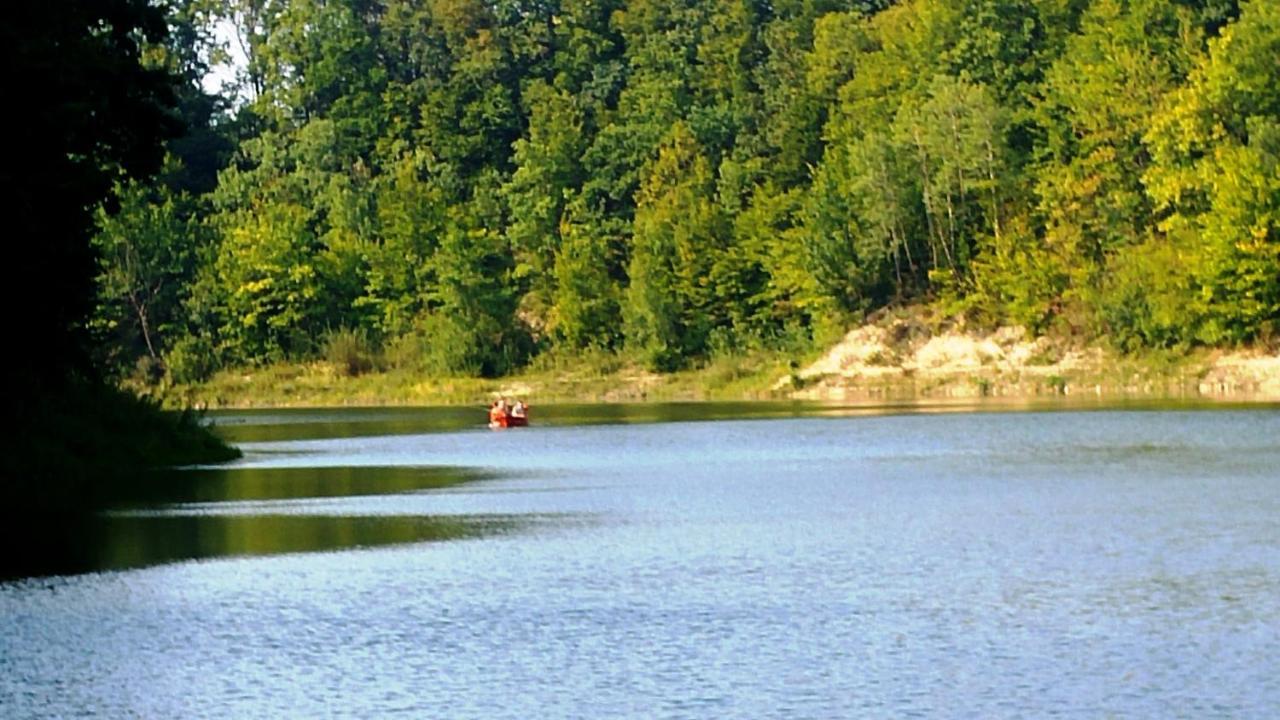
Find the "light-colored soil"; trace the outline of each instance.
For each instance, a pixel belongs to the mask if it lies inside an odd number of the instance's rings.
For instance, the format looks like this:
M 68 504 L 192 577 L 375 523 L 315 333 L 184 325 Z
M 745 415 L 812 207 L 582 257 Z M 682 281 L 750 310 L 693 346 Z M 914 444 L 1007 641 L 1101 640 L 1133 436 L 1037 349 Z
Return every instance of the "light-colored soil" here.
M 814 363 L 775 382 L 774 389 L 799 399 L 844 400 L 890 397 L 940 397 L 1023 396 L 1089 394 L 1098 395 L 1191 396 L 1252 400 L 1280 400 L 1280 356 L 1258 351 L 1216 352 L 1174 356 L 1124 357 L 1093 347 L 1075 347 L 1061 340 L 1031 337 L 1023 328 L 1005 327 L 992 332 L 973 332 L 958 328 L 929 332 L 917 321 L 898 318 L 856 328 Z
M 1280 355 L 1272 355 L 1259 352 L 1234 352 L 1215 354 L 1197 385 L 1197 392 L 1209 396 L 1230 396 L 1243 394 L 1280 400 Z

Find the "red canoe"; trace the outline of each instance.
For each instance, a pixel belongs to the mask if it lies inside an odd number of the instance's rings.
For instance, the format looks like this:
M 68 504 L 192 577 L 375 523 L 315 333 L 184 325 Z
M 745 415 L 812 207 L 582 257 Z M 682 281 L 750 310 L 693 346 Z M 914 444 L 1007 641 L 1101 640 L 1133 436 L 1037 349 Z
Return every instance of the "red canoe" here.
M 508 413 L 491 413 L 489 427 L 495 429 L 513 427 L 524 427 L 528 425 L 528 416 L 513 416 Z

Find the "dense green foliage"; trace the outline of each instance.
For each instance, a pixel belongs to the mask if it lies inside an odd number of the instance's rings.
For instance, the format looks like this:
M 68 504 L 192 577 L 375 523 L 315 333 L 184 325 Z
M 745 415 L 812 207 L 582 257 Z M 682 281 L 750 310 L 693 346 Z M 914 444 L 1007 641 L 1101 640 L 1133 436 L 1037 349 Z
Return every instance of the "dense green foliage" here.
M 166 60 L 188 71 L 190 90 L 183 103 L 205 143 L 172 144 L 174 170 L 150 187 L 125 190 L 123 213 L 102 220 L 103 294 L 98 326 L 113 329 L 119 363 L 157 357 L 180 380 L 198 379 L 219 366 L 311 357 L 365 344 L 380 347 L 390 363 L 440 373 L 501 374 L 543 351 L 626 350 L 656 369 L 672 369 L 717 352 L 822 341 L 868 312 L 896 302 L 933 301 L 980 321 L 1019 323 L 1038 331 L 1111 338 L 1122 349 L 1248 342 L 1273 333 L 1280 306 L 1280 6 L 1269 0 L 713 0 L 545 0 L 186 0 L 175 17 L 183 33 Z M 238 82 L 221 99 L 199 92 L 199 61 L 218 56 L 211 29 L 217 21 L 233 27 L 246 54 Z M 216 183 L 192 179 L 217 167 Z
M 33 523 L 28 511 L 91 507 L 148 467 L 226 459 L 238 454 L 215 438 L 191 416 L 162 412 L 154 401 L 142 400 L 107 383 L 94 356 L 89 330 L 140 330 L 137 336 L 108 333 L 118 358 L 138 353 L 131 343 L 139 341 L 160 368 L 161 340 L 186 329 L 180 313 L 191 295 L 186 282 L 200 263 L 201 237 L 214 241 L 192 199 L 217 186 L 217 148 L 232 149 L 229 139 L 210 131 L 208 120 L 214 113 L 210 97 L 186 92 L 164 58 L 169 49 L 183 46 L 181 22 L 146 0 L 66 0 L 56 3 L 21 3 L 10 8 L 0 29 L 0 55 L 9 74 L 5 94 L 14 116 L 0 188 L 11 254 L 4 299 L 13 312 L 4 356 L 8 385 L 3 406 L 4 447 L 0 449 L 0 504 L 8 527 L 16 514 Z M 168 137 L 172 166 L 155 187 L 135 181 L 161 171 Z M 28 549 L 0 544 L 19 557 Z M 89 322 L 96 303 L 101 322 Z M 196 129 L 180 137 L 185 121 Z M 110 317 L 128 317 L 129 323 L 111 323 Z M 188 157 L 187 170 L 176 169 Z

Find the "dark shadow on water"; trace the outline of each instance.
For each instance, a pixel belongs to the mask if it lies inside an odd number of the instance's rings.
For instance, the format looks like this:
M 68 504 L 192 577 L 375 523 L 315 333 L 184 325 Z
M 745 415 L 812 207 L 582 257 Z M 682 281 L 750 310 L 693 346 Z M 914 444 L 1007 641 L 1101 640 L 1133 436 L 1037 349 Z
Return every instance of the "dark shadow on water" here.
M 299 409 L 216 411 L 208 415 L 216 434 L 231 443 L 284 441 L 327 438 L 362 437 L 455 431 L 470 428 L 483 428 L 487 422 L 487 407 L 471 407 Z
M 347 497 L 400 494 L 443 489 L 497 477 L 494 473 L 454 467 L 365 466 L 261 468 L 243 468 L 233 467 L 181 470 L 158 473 L 139 483 L 136 491 L 121 504 L 125 506 L 147 506 L 165 503 L 206 503 L 215 502 Z
M 22 550 L 6 558 L 0 569 L 0 578 L 73 574 L 144 567 L 186 560 L 321 552 L 429 542 L 455 541 L 517 532 L 548 517 L 500 515 L 434 516 L 202 515 L 102 515 L 9 519 L 0 536 L 19 531 L 21 538 L 6 539 L 9 547 Z
M 493 473 L 449 467 L 230 468 L 158 472 L 137 478 L 129 487 L 115 487 L 107 510 L 78 509 L 68 512 L 18 515 L 0 513 L 0 579 L 57 575 L 143 567 L 193 559 L 331 551 L 414 543 L 451 541 L 509 533 L 549 519 L 545 517 L 506 515 L 375 515 L 253 514 L 218 512 L 219 506 L 228 503 L 415 494 L 443 490 L 496 477 Z M 209 512 L 191 512 L 183 507 L 196 502 Z

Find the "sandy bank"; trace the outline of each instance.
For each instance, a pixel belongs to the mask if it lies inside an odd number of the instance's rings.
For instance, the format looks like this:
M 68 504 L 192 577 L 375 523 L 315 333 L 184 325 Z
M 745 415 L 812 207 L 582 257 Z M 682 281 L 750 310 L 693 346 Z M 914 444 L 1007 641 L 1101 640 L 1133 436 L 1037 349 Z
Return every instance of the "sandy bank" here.
M 955 397 L 1067 395 L 1077 394 L 1194 397 L 1241 400 L 1280 401 L 1280 355 L 1258 350 L 1202 351 L 1185 355 L 1155 354 L 1141 357 L 1120 355 L 1097 347 L 1079 347 L 1062 340 L 1043 337 L 1033 338 L 1022 328 L 1006 327 L 990 332 L 974 332 L 958 328 L 929 333 L 919 322 L 897 319 L 855 328 L 814 363 L 778 381 L 773 388 L 798 399 L 850 400 L 892 397 Z

